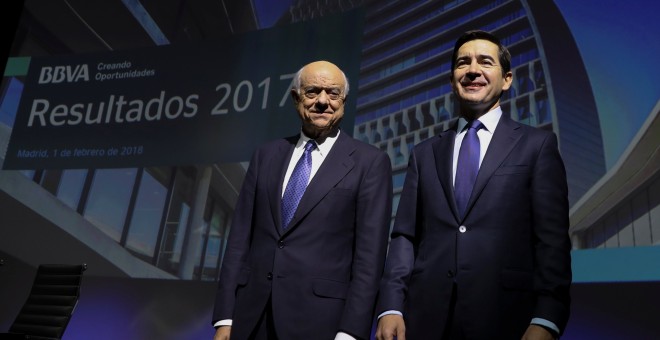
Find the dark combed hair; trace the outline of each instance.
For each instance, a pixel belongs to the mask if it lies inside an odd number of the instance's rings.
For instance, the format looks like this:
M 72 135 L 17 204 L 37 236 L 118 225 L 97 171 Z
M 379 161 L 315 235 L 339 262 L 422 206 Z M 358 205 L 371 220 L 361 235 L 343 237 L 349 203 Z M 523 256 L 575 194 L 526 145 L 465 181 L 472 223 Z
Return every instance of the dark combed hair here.
M 491 42 L 498 46 L 498 54 L 499 62 L 502 68 L 502 73 L 503 75 L 507 73 L 511 70 L 511 56 L 508 50 L 500 41 L 496 36 L 488 32 L 481 30 L 471 30 L 462 34 L 457 40 L 454 46 L 451 63 L 451 72 L 453 73 L 455 66 L 458 51 L 461 46 L 466 43 L 473 40 L 486 40 Z

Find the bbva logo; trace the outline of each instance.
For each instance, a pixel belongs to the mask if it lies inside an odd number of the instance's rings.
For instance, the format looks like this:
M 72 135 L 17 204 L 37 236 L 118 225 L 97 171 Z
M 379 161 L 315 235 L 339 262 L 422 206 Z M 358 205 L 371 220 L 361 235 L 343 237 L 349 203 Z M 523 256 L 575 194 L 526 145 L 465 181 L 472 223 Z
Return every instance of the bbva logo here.
M 41 69 L 38 82 L 39 84 L 68 82 L 67 83 L 82 81 L 89 81 L 89 70 L 87 64 L 78 64 L 80 65 L 52 66 L 43 66 Z

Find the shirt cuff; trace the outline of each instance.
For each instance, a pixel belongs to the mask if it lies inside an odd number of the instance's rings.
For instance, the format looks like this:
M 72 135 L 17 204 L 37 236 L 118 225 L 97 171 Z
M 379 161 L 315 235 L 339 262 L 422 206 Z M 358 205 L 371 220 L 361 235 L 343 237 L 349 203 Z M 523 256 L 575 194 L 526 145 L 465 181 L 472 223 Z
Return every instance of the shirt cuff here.
M 378 314 L 378 319 L 386 315 L 390 315 L 395 314 L 393 315 L 398 315 L 402 316 L 402 313 L 399 311 L 393 310 L 389 310 L 384 312 L 379 315 Z
M 334 340 L 357 340 L 354 337 L 346 333 L 342 332 L 338 332 L 335 337 Z
M 552 322 L 548 320 L 541 318 L 534 318 L 531 320 L 531 324 L 535 324 L 536 325 L 541 326 L 550 330 L 556 338 L 558 338 L 560 333 L 559 328 Z
M 221 320 L 216 322 L 213 326 L 215 328 L 222 326 L 232 326 L 232 320 L 230 319 L 224 319 L 226 320 Z

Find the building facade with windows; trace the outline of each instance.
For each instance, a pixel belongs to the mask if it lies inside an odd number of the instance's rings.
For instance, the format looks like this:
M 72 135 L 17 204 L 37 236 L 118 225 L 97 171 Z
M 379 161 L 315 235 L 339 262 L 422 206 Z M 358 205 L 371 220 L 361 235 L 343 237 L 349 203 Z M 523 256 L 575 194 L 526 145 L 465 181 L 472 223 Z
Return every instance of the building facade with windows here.
M 571 233 L 573 248 L 578 249 L 611 248 L 655 246 L 660 245 L 660 171 L 660 100 L 649 115 L 646 121 L 619 160 L 571 209 Z
M 453 45 L 457 37 L 467 30 L 480 29 L 495 33 L 511 52 L 514 81 L 510 90 L 504 93 L 501 102 L 502 110 L 516 121 L 555 132 L 558 136 L 560 150 L 566 166 L 569 189 L 569 201 L 572 206 L 605 172 L 606 166 L 598 112 L 589 80 L 576 44 L 561 14 L 552 0 L 529 1 L 525 0 L 459 0 L 437 1 L 419 0 L 403 1 L 399 0 L 351 2 L 336 0 L 331 7 L 323 6 L 329 1 L 295 1 L 287 19 L 295 21 L 306 20 L 331 13 L 330 9 L 345 10 L 352 6 L 364 6 L 366 12 L 354 137 L 374 145 L 387 152 L 392 160 L 393 170 L 394 197 L 393 208 L 397 207 L 404 180 L 409 153 L 414 145 L 451 127 L 459 117 L 449 80 Z
M 604 152 L 597 110 L 585 69 L 571 35 L 553 1 L 530 1 L 512 0 L 474 1 L 401 1 L 375 2 L 367 7 L 357 113 L 354 136 L 379 147 L 390 155 L 394 168 L 395 208 L 403 185 L 409 152 L 415 144 L 451 127 L 459 117 L 450 84 L 451 54 L 455 40 L 462 32 L 472 29 L 482 29 L 496 34 L 511 52 L 514 81 L 511 89 L 504 93 L 501 103 L 503 111 L 514 120 L 533 126 L 553 131 L 558 135 L 560 150 L 564 159 L 567 171 L 571 204 L 577 201 L 605 172 Z
M 238 163 L 198 166 L 104 169 L 58 169 L 15 171 L 8 170 L 0 171 L 0 189 L 4 194 L 0 197 L 5 215 L 18 214 L 2 226 L 3 234 L 0 249 L 14 257 L 28 260 L 42 251 L 81 253 L 93 252 L 97 267 L 115 267 L 119 272 L 106 271 L 106 275 L 128 276 L 135 278 L 171 278 L 208 281 L 217 280 L 231 221 L 230 217 L 245 173 L 245 167 Z M 34 233 L 43 228 L 51 228 L 46 232 L 53 235 L 53 239 L 41 240 Z M 26 209 L 24 214 L 4 209 L 17 204 Z M 73 238 L 68 242 L 61 241 Z

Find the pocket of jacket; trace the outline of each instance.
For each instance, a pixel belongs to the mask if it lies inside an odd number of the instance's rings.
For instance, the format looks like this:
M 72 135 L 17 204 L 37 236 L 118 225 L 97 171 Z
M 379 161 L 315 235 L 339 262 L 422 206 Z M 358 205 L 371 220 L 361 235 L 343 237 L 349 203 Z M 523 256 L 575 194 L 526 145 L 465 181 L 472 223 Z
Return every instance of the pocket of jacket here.
M 493 176 L 514 174 L 527 173 L 529 172 L 529 166 L 527 165 L 511 165 L 507 166 L 503 166 L 497 169 L 493 174 Z
M 350 197 L 354 196 L 354 190 L 345 188 L 332 188 L 328 193 L 328 195 L 337 195 L 343 197 Z

